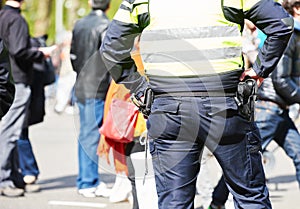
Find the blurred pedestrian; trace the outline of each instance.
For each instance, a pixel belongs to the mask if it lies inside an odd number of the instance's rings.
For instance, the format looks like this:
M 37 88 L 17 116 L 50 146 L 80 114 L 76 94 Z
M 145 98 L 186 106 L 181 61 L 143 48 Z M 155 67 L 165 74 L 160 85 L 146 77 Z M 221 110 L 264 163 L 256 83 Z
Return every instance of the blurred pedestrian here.
M 114 203 L 129 200 L 132 204 L 132 209 L 155 209 L 158 207 L 157 202 L 157 197 L 155 185 L 155 181 L 153 175 L 153 168 L 150 155 L 148 154 L 146 159 L 145 151 L 149 152 L 149 150 L 145 150 L 146 145 L 148 145 L 146 138 L 146 122 L 141 113 L 139 113 L 134 124 L 134 132 L 130 139 L 126 140 L 121 140 L 117 137 L 107 136 L 102 133 L 98 149 L 99 156 L 104 156 L 110 165 L 110 153 L 112 152 L 114 166 L 116 174 L 116 178 L 110 194 L 109 201 Z M 123 85 L 117 84 L 113 81 L 112 81 L 107 94 L 104 111 L 104 126 L 109 129 L 113 127 L 106 126 L 108 115 L 111 113 L 113 122 L 117 128 L 117 132 L 122 132 L 129 124 L 121 122 L 122 115 L 126 115 L 127 111 L 119 108 L 112 104 L 116 101 L 120 101 L 127 102 L 129 106 L 121 106 L 124 108 L 134 106 L 130 100 L 130 91 Z M 139 50 L 139 37 L 137 37 L 131 55 L 137 66 L 138 73 L 144 74 L 144 69 Z M 145 177 L 145 171 L 147 169 L 148 173 Z M 103 127 L 101 127 L 100 132 L 103 132 Z
M 8 50 L 10 58 L 11 67 L 16 89 L 15 98 L 11 107 L 6 115 L 2 119 L 2 125 L 0 131 L 0 194 L 13 197 L 22 196 L 27 186 L 24 181 L 23 177 L 19 172 L 19 168 L 18 155 L 16 143 L 20 139 L 22 130 L 28 127 L 28 110 L 30 102 L 31 91 L 30 86 L 32 80 L 33 62 L 37 62 L 42 61 L 45 57 L 49 57 L 52 52 L 56 47 L 45 47 L 37 48 L 31 47 L 28 26 L 25 20 L 21 15 L 21 10 L 20 10 L 23 0 L 7 0 L 4 7 L 0 12 L 0 36 Z
M 234 197 L 236 208 L 271 208 L 268 190 L 265 183 L 265 177 L 262 165 L 260 151 L 260 138 L 255 123 L 251 120 L 253 115 L 242 110 L 253 107 L 247 98 L 247 92 L 240 92 L 247 102 L 239 106 L 235 99 L 238 85 L 243 85 L 248 88 L 245 84 L 246 77 L 252 77 L 246 84 L 255 82 L 259 85 L 275 68 L 293 31 L 293 20 L 283 8 L 272 0 L 250 1 L 211 1 L 205 4 L 201 1 L 191 0 L 186 1 L 173 0 L 131 1 L 123 1 L 110 26 L 101 47 L 102 57 L 116 83 L 125 85 L 133 95 L 133 99 L 147 118 L 147 125 L 158 197 L 158 207 L 162 209 L 172 208 L 181 209 L 194 209 L 194 198 L 196 190 L 196 182 L 200 167 L 199 159 L 205 144 L 214 155 L 223 169 L 224 175 Z M 245 70 L 242 56 L 241 31 L 245 19 L 249 19 L 268 36 L 265 42 L 265 46 L 259 54 L 253 67 Z M 130 55 L 135 38 L 142 33 L 140 47 L 148 80 L 137 72 L 137 68 Z
M 145 139 L 144 133 L 146 130 L 146 123 L 141 113 L 139 114 L 134 128 L 135 130 L 131 141 L 126 142 L 106 136 L 102 134 L 98 149 L 98 152 L 101 157 L 105 157 L 108 163 L 111 164 L 110 159 L 110 153 L 112 153 L 113 159 L 113 164 L 116 174 L 116 178 L 110 194 L 109 201 L 113 203 L 120 202 L 132 199 L 132 209 L 153 209 L 157 208 L 157 196 L 155 192 L 155 185 L 153 175 L 153 170 L 151 162 L 148 162 L 148 166 L 149 174 L 145 177 L 147 181 L 143 182 L 145 168 L 145 144 L 141 144 L 140 141 L 147 143 Z M 118 115 L 118 113 L 111 110 L 112 100 L 121 100 L 130 103 L 129 95 L 129 91 L 122 85 L 117 84 L 113 81 L 112 81 L 105 100 L 104 123 L 107 118 L 108 112 L 109 110 L 114 115 Z M 121 120 L 117 117 L 115 117 L 116 120 Z M 121 126 L 119 130 L 124 130 Z M 115 107 L 115 111 L 119 111 Z M 127 124 L 121 124 L 125 126 Z M 148 158 L 147 161 L 151 161 Z
M 70 58 L 70 50 L 72 37 L 72 33 L 70 31 L 66 31 L 62 33 L 61 42 L 59 45 L 59 62 L 56 91 L 55 99 L 56 99 L 54 110 L 55 112 L 60 114 L 64 112 L 65 111 L 69 113 L 73 114 L 74 109 L 73 94 L 74 86 L 76 79 L 76 72 L 74 72 Z
M 0 38 L 0 122 L 2 118 L 5 114 L 6 114 L 13 102 L 15 91 L 15 89 L 13 81 L 11 74 L 11 70 L 9 61 L 9 57 L 8 52 L 4 46 L 3 42 Z
M 36 183 L 38 176 L 40 172 L 38 166 L 31 144 L 29 138 L 29 126 L 31 126 L 43 122 L 45 114 L 45 94 L 44 87 L 54 82 L 55 80 L 55 75 L 54 68 L 51 63 L 51 58 L 49 57 L 41 62 L 33 62 L 32 83 L 31 81 L 30 88 L 31 92 L 29 108 L 28 109 L 28 127 L 23 128 L 21 134 L 20 138 L 17 142 L 18 148 L 19 162 L 21 174 L 23 175 L 23 179 L 26 184 L 31 184 L 30 187 L 26 187 L 27 191 L 36 192 L 41 188 L 37 185 L 32 185 Z M 31 46 L 37 48 L 42 47 L 46 47 L 47 34 L 42 36 L 31 38 L 30 39 Z
M 79 170 L 77 180 L 77 185 L 78 193 L 86 197 L 107 196 L 108 192 L 105 183 L 99 178 L 98 169 L 98 161 L 97 148 L 100 137 L 98 130 L 102 123 L 103 115 L 103 111 L 105 99 L 110 82 L 110 76 L 103 62 L 99 57 L 99 48 L 102 42 L 103 36 L 108 26 L 109 21 L 105 13 L 110 6 L 110 0 L 88 0 L 89 4 L 93 10 L 87 16 L 77 21 L 74 27 L 73 32 L 70 55 L 73 68 L 77 75 L 75 86 L 75 96 L 79 110 L 80 122 L 80 130 L 78 140 L 78 156 Z
M 13 101 L 15 92 L 15 88 L 13 82 L 13 80 L 11 75 L 11 71 L 8 52 L 4 45 L 2 40 L 0 38 L 0 122 L 2 118 L 5 114 L 6 114 Z M 2 1 L 0 1 L 0 9 L 2 9 Z

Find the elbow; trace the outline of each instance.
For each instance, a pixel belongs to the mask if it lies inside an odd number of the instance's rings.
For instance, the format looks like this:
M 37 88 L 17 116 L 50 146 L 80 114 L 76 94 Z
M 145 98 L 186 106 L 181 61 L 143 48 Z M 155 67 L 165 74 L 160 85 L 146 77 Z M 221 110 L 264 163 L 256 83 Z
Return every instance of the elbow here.
M 108 48 L 104 46 L 104 45 L 103 43 L 99 49 L 100 55 L 102 59 L 104 62 L 110 61 L 114 60 L 112 58 L 112 54 Z

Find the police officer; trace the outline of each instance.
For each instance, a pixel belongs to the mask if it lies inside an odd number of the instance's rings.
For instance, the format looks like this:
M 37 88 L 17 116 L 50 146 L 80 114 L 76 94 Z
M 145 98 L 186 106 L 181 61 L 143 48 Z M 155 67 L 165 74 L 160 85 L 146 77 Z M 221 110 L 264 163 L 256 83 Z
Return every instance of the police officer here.
M 195 184 L 200 167 L 199 161 L 204 145 L 212 151 L 223 170 L 226 182 L 234 197 L 236 208 L 271 208 L 268 191 L 261 162 L 260 147 L 260 137 L 254 121 L 249 120 L 248 115 L 242 114 L 243 106 L 239 107 L 235 99 L 238 83 L 248 77 L 255 79 L 258 85 L 273 71 L 286 46 L 293 29 L 293 20 L 280 5 L 272 0 L 211 1 L 207 2 L 192 0 L 183 1 L 175 0 L 153 1 L 141 0 L 125 0 L 121 5 L 108 30 L 100 51 L 114 80 L 118 83 L 124 84 L 138 100 L 143 100 L 145 89 L 150 88 L 154 94 L 154 98 L 150 114 L 147 121 L 148 135 L 155 174 L 159 208 L 194 209 Z M 245 19 L 249 19 L 268 36 L 264 46 L 260 52 L 252 68 L 245 70 L 241 54 L 241 33 Z M 140 47 L 146 71 L 147 79 L 137 73 L 134 61 L 129 57 L 135 37 L 141 34 Z

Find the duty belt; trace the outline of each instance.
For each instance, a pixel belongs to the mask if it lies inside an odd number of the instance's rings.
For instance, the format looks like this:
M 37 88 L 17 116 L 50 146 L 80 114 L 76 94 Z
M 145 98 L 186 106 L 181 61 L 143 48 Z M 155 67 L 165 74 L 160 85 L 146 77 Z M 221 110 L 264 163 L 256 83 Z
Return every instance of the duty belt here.
M 159 93 L 155 92 L 154 95 L 155 98 L 164 97 L 235 97 L 236 95 L 236 89 L 232 90 L 220 91 L 206 91 L 188 92 L 167 92 Z

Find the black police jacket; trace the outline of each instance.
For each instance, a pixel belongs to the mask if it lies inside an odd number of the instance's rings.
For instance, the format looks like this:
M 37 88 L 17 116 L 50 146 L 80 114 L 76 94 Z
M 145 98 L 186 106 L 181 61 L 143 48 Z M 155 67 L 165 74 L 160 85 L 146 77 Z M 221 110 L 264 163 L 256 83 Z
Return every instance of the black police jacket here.
M 297 27 L 297 24 L 295 24 L 293 35 L 291 37 L 287 47 L 276 68 L 269 77 L 265 79 L 262 85 L 259 89 L 258 94 L 258 99 L 263 100 L 271 101 L 277 104 L 283 108 L 287 108 L 287 106 L 297 103 L 300 103 L 300 41 L 300 27 Z
M 109 21 L 105 13 L 100 10 L 92 10 L 90 14 L 76 22 L 73 31 L 71 46 L 71 51 L 70 56 L 73 69 L 77 74 L 77 79 L 75 85 L 75 95 L 77 99 L 82 100 L 90 98 L 105 99 L 106 93 L 108 89 L 110 81 L 110 76 L 105 66 L 99 53 L 99 49 L 105 32 L 108 26 Z

